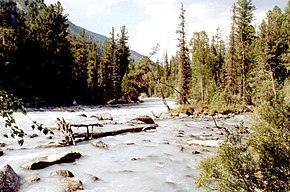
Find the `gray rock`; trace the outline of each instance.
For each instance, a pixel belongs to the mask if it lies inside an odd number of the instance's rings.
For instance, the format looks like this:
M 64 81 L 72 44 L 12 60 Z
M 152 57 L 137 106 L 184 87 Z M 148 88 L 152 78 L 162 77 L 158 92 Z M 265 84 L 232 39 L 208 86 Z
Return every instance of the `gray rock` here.
M 101 141 L 96 141 L 91 144 L 94 146 L 100 148 L 108 149 L 108 146 L 105 142 Z
M 99 120 L 108 120 L 112 121 L 113 119 L 112 115 L 109 113 L 102 113 L 100 114 L 92 115 L 91 118 L 97 118 Z
M 33 138 L 38 137 L 38 134 L 35 133 L 31 135 L 28 137 Z
M 71 171 L 67 170 L 58 170 L 56 171 L 51 173 L 50 175 L 52 176 L 56 176 L 69 177 L 74 177 L 74 175 Z
M 111 114 L 107 113 L 101 113 L 103 114 L 99 114 L 101 115 L 101 119 L 99 120 L 113 120 L 113 118 Z
M 0 143 L 0 148 L 3 147 L 7 146 L 6 145 L 5 143 Z
M 17 190 L 19 183 L 19 177 L 11 167 L 10 165 L 5 165 L 0 171 L 0 191 L 3 192 L 12 192 L 17 191 Z
M 66 178 L 62 179 L 62 181 L 61 181 L 64 188 L 65 192 L 74 192 L 78 190 L 82 190 L 84 189 L 83 186 L 82 182 L 79 180 L 75 178 L 68 177 L 64 177 Z
M 200 154 L 202 152 L 198 151 L 192 151 L 192 154 Z
M 146 116 L 140 116 L 133 119 L 128 122 L 128 123 L 137 124 L 155 124 L 154 120 L 149 116 L 145 115 Z
M 35 175 L 33 176 L 27 177 L 26 180 L 27 182 L 32 183 L 40 181 L 40 177 Z
M 85 117 L 86 119 L 87 115 L 85 114 L 81 114 L 78 116 L 83 117 Z

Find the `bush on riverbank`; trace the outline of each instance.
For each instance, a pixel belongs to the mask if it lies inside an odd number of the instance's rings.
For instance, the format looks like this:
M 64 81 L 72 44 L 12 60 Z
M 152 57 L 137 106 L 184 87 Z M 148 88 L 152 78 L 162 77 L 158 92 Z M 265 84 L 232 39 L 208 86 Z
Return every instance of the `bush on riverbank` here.
M 238 129 L 234 132 L 228 134 L 225 141 L 219 147 L 215 156 L 203 159 L 199 165 L 201 173 L 196 181 L 198 187 L 216 191 L 290 191 L 290 173 L 290 122 L 289 118 L 290 112 L 290 104 L 285 102 L 284 97 L 279 97 L 275 100 L 273 99 L 257 109 L 260 119 L 252 128 L 247 136 L 241 134 Z

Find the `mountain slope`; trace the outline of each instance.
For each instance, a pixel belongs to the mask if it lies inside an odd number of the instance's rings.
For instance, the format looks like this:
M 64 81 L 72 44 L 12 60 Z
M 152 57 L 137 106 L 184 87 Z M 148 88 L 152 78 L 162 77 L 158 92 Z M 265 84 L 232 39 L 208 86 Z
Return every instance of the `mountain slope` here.
M 69 28 L 73 34 L 78 35 L 76 36 L 80 35 L 80 32 L 84 29 L 85 31 L 86 38 L 88 38 L 90 37 L 95 41 L 101 44 L 102 44 L 109 38 L 105 36 L 88 30 L 81 27 L 76 25 L 70 21 L 68 21 L 69 27 Z M 136 62 L 134 63 L 138 63 L 142 56 L 142 55 L 137 52 L 133 50 L 130 50 L 131 56 L 131 58 Z
M 91 37 L 93 40 L 101 44 L 101 45 L 109 38 L 105 36 L 85 29 L 86 37 L 87 38 Z M 80 33 L 84 28 L 81 27 L 76 25 L 70 21 L 68 19 L 69 28 L 71 32 L 72 33 L 78 36 Z M 23 11 L 28 12 L 28 9 L 26 5 L 25 4 L 25 0 L 13 0 L 17 5 L 17 7 L 21 10 L 25 10 Z M 142 55 L 137 52 L 133 50 L 129 50 L 131 51 L 131 55 L 130 57 L 136 62 L 134 63 L 138 63 L 142 56 Z M 28 0 L 28 2 L 32 2 L 34 0 Z M 5 0 L 3 1 L 7 1 L 9 0 Z

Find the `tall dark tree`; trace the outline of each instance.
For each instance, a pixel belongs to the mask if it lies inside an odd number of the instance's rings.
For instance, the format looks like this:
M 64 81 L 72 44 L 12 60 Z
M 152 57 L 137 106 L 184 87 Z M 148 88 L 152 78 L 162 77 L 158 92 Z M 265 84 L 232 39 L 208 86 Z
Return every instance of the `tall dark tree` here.
M 248 78 L 251 65 L 253 62 L 253 58 L 251 58 L 250 50 L 254 39 L 255 31 L 254 26 L 253 28 L 252 23 L 254 19 L 253 11 L 255 10 L 255 6 L 252 4 L 252 0 L 238 0 L 237 2 L 237 6 L 236 27 L 238 43 L 238 47 L 239 55 L 238 59 L 240 64 L 241 64 L 241 83 L 242 87 L 241 93 L 244 103 L 249 102 L 250 102 L 250 93 L 248 92 L 249 86 Z
M 87 82 L 88 76 L 87 72 L 88 62 L 88 43 L 85 36 L 85 30 L 80 31 L 80 37 L 73 37 L 72 44 L 72 52 L 74 60 L 73 74 L 74 82 L 74 94 L 79 102 L 84 102 L 82 101 L 86 100 L 85 96 L 87 93 Z
M 229 39 L 229 43 L 227 51 L 225 57 L 225 90 L 232 95 L 234 95 L 238 94 L 238 67 L 239 67 L 237 63 L 237 45 L 236 26 L 236 19 L 237 15 L 236 10 L 237 8 L 235 3 L 234 2 L 232 9 L 232 16 L 231 29 Z
M 213 82 L 214 78 L 214 71 L 212 63 L 211 65 L 210 53 L 209 40 L 207 35 L 205 31 L 201 31 L 203 32 L 195 32 L 192 39 L 191 38 L 192 54 L 193 59 L 192 57 L 193 81 L 193 86 L 192 91 L 193 95 L 197 96 L 197 98 L 195 98 L 203 104 L 207 103 L 210 95 L 212 94 L 212 91 L 210 91 L 210 87 Z
M 182 2 L 181 6 L 180 11 L 179 21 L 180 19 L 179 27 L 177 31 L 178 35 L 179 35 L 178 39 L 179 43 L 178 48 L 179 46 L 179 75 L 178 73 L 179 79 L 179 93 L 180 91 L 179 102 L 180 104 L 184 104 L 188 103 L 189 92 L 190 88 L 191 74 L 190 64 L 189 51 L 187 44 L 186 38 L 185 21 L 185 10 Z
M 217 27 L 216 34 L 212 37 L 212 41 L 210 46 L 211 62 L 213 72 L 214 76 L 215 84 L 220 88 L 223 84 L 224 86 L 224 66 L 225 48 L 225 43 L 222 38 L 221 30 L 218 28 Z
M 122 26 L 121 29 L 118 39 L 117 44 L 117 53 L 118 59 L 117 63 L 119 70 L 119 75 L 118 73 L 116 92 L 115 96 L 115 100 L 117 100 L 121 97 L 122 91 L 121 93 L 122 87 L 122 80 L 124 76 L 128 70 L 129 63 L 130 63 L 129 59 L 130 55 L 130 50 L 128 44 L 128 37 L 127 33 L 128 33 L 125 26 Z
M 16 69 L 16 64 L 17 58 L 19 54 L 19 49 L 20 45 L 24 43 L 25 37 L 25 25 L 24 21 L 25 21 L 24 13 L 19 11 L 15 3 L 11 1 L 1 1 L 0 4 L 0 89 L 4 89 L 11 92 L 16 90 L 12 90 L 16 87 L 18 77 L 15 71 Z
M 96 43 L 90 38 L 88 44 L 87 64 L 87 86 L 89 93 L 89 100 L 93 102 L 93 103 L 97 103 L 97 99 L 99 98 L 99 93 L 98 95 L 99 90 L 99 86 L 98 82 L 99 76 L 98 71 L 100 60 L 100 59 L 98 55 L 98 48 Z

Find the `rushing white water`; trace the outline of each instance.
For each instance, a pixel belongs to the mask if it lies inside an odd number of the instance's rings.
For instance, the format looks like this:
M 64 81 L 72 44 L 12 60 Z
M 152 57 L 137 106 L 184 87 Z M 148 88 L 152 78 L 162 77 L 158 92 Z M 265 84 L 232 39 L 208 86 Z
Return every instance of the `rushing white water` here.
M 34 147 L 59 139 L 59 134 L 56 134 L 50 138 L 30 128 L 31 122 L 28 118 L 17 112 L 15 116 L 19 125 L 24 129 L 27 135 L 23 146 L 18 146 L 15 140 L 2 136 L 9 130 L 4 128 L 0 128 L 0 142 L 7 144 L 4 148 L 4 154 L 0 159 L 0 165 L 10 164 L 12 167 L 21 178 L 21 182 L 20 191 L 27 192 L 36 192 L 64 191 L 61 187 L 61 178 L 54 176 L 50 176 L 51 172 L 61 169 L 69 169 L 76 177 L 82 181 L 85 191 L 103 191 L 118 192 L 122 191 L 131 192 L 157 192 L 164 191 L 168 192 L 185 191 L 201 191 L 195 187 L 195 178 L 198 174 L 197 165 L 200 159 L 210 155 L 215 151 L 214 147 L 199 146 L 203 141 L 195 140 L 196 136 L 207 138 L 208 143 L 216 143 L 223 138 L 219 130 L 212 129 L 215 124 L 211 121 L 201 120 L 197 118 L 171 119 L 155 119 L 155 122 L 160 126 L 155 130 L 137 133 L 131 133 L 101 138 L 100 140 L 106 143 L 109 147 L 105 149 L 95 147 L 91 144 L 97 140 L 86 141 L 71 147 L 42 149 Z M 143 104 L 124 105 L 117 107 L 102 107 L 82 106 L 72 107 L 67 111 L 58 112 L 51 109 L 46 109 L 42 111 L 33 111 L 29 112 L 29 117 L 48 127 L 56 127 L 56 118 L 63 117 L 67 122 L 74 123 L 89 123 L 96 122 L 96 118 L 89 118 L 93 115 L 106 112 L 112 115 L 116 123 L 110 123 L 105 125 L 102 130 L 113 129 L 123 126 L 131 126 L 124 123 L 131 119 L 140 115 L 148 115 L 166 113 L 166 109 L 163 105 L 162 100 L 157 98 L 145 99 Z M 54 165 L 40 170 L 24 170 L 19 167 L 40 157 L 61 153 L 68 151 L 80 152 L 83 156 L 74 163 L 70 163 Z M 217 122 L 229 127 L 238 124 L 244 119 L 244 116 L 236 116 L 233 118 Z M 27 182 L 25 178 L 36 175 L 40 177 L 40 181 L 33 183 Z M 177 106 L 173 100 L 167 101 L 172 108 Z M 40 136 L 33 138 L 28 137 L 35 133 Z M 93 176 L 98 177 L 100 180 L 92 180 Z M 193 141 L 197 143 L 193 145 L 188 144 Z M 83 113 L 88 117 L 80 117 Z M 197 150 L 201 154 L 194 154 Z

